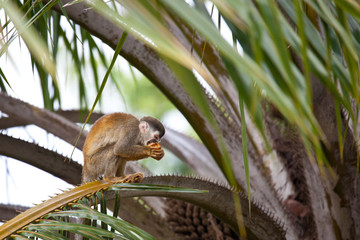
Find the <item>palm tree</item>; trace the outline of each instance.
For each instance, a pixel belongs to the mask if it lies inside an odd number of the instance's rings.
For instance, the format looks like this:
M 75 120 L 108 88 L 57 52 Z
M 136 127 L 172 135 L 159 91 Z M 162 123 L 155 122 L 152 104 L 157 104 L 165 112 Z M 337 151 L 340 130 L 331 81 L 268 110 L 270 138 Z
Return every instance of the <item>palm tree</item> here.
M 67 236 L 67 231 L 93 236 L 115 237 L 105 224 L 110 225 L 127 238 L 134 238 L 132 232 L 147 238 L 141 230 L 128 225 L 116 225 L 116 219 L 107 219 L 100 213 L 87 207 L 101 201 L 103 210 L 108 206 L 116 213 L 120 207 L 120 216 L 160 239 L 186 238 L 191 239 L 222 239 L 231 238 L 266 239 L 360 239 L 360 203 L 358 139 L 359 74 L 360 8 L 356 1 L 323 0 L 233 1 L 176 1 L 170 0 L 148 1 L 57 1 L 15 2 L 2 0 L 1 5 L 8 17 L 4 25 L 16 27 L 5 28 L 2 52 L 19 34 L 28 46 L 41 80 L 45 109 L 39 109 L 1 93 L 0 110 L 8 115 L 1 123 L 1 128 L 34 124 L 73 144 L 81 130 L 74 122 L 84 123 L 77 111 L 67 114 L 56 109 L 60 101 L 56 70 L 56 55 L 60 38 L 64 41 L 67 50 L 72 54 L 77 69 L 81 76 L 81 61 L 77 54 L 77 46 L 70 41 L 60 21 L 63 17 L 74 26 L 80 26 L 79 38 L 83 45 L 88 44 L 90 53 L 97 51 L 103 56 L 93 37 L 98 38 L 115 50 L 113 63 L 119 53 L 133 66 L 145 75 L 182 113 L 201 139 L 201 143 L 170 129 L 163 146 L 176 154 L 193 168 L 197 175 L 207 179 L 180 176 L 146 177 L 142 184 L 109 186 L 99 182 L 78 187 L 47 201 L 57 202 L 51 207 L 37 206 L 38 215 L 32 217 L 26 212 L 18 218 L 27 220 L 12 226 L 8 234 L 30 236 L 40 233 L 51 238 Z M 74 184 L 78 184 L 81 166 L 61 161 L 56 154 L 2 135 L 1 153 L 27 162 Z M 145 200 L 158 214 L 152 215 L 144 208 L 134 207 L 135 200 L 119 202 L 113 192 L 102 194 L 105 189 L 118 190 L 121 198 L 150 195 L 178 199 L 174 200 Z M 95 227 L 83 229 L 80 225 L 64 225 L 70 217 L 90 217 L 102 221 L 102 232 Z M 81 106 L 86 106 L 86 93 L 83 80 L 80 76 L 79 83 Z M 83 131 L 75 147 L 81 149 L 86 135 Z M 55 220 L 40 220 L 41 225 L 27 224 L 42 216 Z M 6 90 L 5 72 L 1 71 L 1 89 Z M 167 187 L 157 187 L 152 184 L 183 187 L 172 191 Z M 46 225 L 50 221 L 59 232 L 49 231 Z M 60 171 L 65 164 L 71 167 L 73 173 Z M 207 190 L 207 193 L 191 192 L 189 188 Z M 100 96 L 108 74 L 97 91 Z M 46 165 L 50 160 L 57 164 L 56 168 Z M 137 188 L 137 192 L 126 191 L 126 187 Z M 0 228 L 4 232 L 14 220 Z M 229 33 L 220 34 L 226 25 Z M 123 231 L 114 226 L 126 226 Z M 24 151 L 15 151 L 21 147 Z

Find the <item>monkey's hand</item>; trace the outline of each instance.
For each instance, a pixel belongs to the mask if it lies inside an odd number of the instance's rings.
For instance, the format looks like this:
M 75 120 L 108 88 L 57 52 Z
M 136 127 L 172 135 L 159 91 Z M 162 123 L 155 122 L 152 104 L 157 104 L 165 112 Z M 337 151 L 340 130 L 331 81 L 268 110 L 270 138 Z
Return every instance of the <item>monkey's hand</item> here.
M 159 143 L 151 143 L 148 145 L 150 148 L 150 157 L 155 158 L 153 159 L 159 160 L 164 156 L 164 152 Z

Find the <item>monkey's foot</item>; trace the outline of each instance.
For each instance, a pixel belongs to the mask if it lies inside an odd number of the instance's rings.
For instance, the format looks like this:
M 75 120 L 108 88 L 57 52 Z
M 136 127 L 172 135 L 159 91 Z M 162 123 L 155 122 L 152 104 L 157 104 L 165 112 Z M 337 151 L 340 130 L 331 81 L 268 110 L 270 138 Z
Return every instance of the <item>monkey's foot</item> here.
M 140 183 L 142 180 L 144 176 L 143 173 L 139 173 L 141 172 L 127 175 L 121 177 L 117 177 L 107 178 L 104 177 L 104 181 L 112 183 Z

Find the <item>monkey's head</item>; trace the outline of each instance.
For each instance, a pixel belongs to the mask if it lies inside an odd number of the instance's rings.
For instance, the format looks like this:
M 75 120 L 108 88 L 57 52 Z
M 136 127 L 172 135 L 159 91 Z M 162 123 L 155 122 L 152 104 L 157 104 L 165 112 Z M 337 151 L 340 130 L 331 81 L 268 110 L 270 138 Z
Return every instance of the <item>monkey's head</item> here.
M 163 125 L 160 121 L 155 118 L 148 116 L 142 118 L 141 117 L 139 126 L 141 137 L 142 143 L 143 145 L 147 145 L 151 143 L 158 143 L 164 135 L 165 133 L 165 129 Z

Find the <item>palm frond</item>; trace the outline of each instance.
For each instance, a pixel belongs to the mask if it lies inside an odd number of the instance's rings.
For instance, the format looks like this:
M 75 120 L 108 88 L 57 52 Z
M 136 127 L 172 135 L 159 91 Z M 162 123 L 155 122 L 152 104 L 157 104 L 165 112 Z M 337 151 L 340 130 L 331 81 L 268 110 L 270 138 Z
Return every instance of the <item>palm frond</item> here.
M 132 231 L 139 236 L 144 237 L 149 237 L 149 235 L 143 231 L 114 217 L 106 215 L 103 211 L 106 210 L 105 202 L 103 197 L 102 191 L 120 190 L 145 191 L 191 193 L 204 193 L 205 191 L 191 189 L 171 186 L 161 186 L 137 184 L 121 184 L 113 185 L 113 183 L 109 183 L 98 181 L 94 181 L 64 192 L 28 210 L 12 219 L 0 226 L 1 232 L 0 237 L 3 238 L 16 234 L 28 236 L 40 236 L 50 238 L 55 234 L 49 230 L 69 231 L 78 234 L 84 235 L 91 238 L 97 235 L 108 237 L 122 237 L 117 234 L 107 231 L 107 224 L 124 235 L 129 235 Z M 74 217 L 79 217 L 90 218 L 94 220 L 101 220 L 104 229 L 60 221 L 55 222 L 47 219 L 52 217 L 60 217 L 65 220 Z M 102 207 L 102 212 L 97 212 L 85 206 L 78 204 L 73 204 L 79 201 L 85 202 L 90 200 L 92 196 L 96 196 L 95 203 L 88 202 L 89 205 L 100 203 Z M 64 211 L 57 213 L 48 214 L 59 209 L 70 208 L 81 209 L 74 211 Z M 130 235 L 130 238 L 123 239 L 133 239 Z

